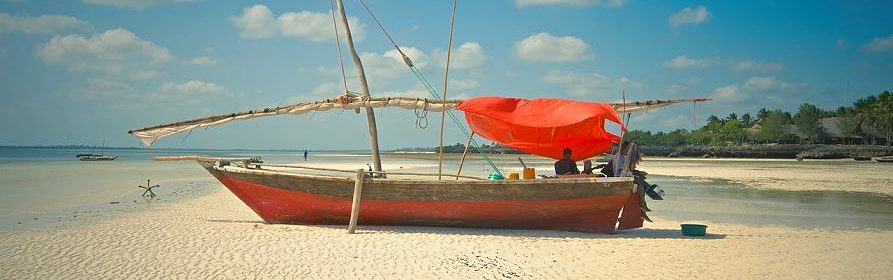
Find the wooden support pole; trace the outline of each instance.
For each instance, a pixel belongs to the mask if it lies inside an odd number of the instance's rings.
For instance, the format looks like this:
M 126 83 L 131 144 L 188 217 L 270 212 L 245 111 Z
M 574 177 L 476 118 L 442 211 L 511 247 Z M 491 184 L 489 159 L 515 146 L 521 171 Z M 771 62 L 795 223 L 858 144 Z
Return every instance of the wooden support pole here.
M 351 211 L 350 219 L 348 229 L 348 234 L 353 234 L 358 220 L 361 195 L 365 171 L 362 169 L 357 169 L 356 174 L 355 186 L 353 196 Z
M 351 54 L 360 83 L 363 96 L 363 98 L 368 99 L 370 98 L 369 90 L 365 73 L 361 60 L 354 46 L 353 40 L 345 11 L 344 12 L 343 0 L 337 0 L 337 6 L 343 28 L 345 35 L 345 41 L 349 51 Z M 373 108 L 366 101 L 366 111 L 368 126 L 370 137 L 370 145 L 373 162 L 374 171 L 382 171 L 377 132 L 377 125 Z
M 469 137 L 465 145 L 465 147 L 459 163 L 458 170 L 456 176 L 456 180 L 458 180 L 462 170 L 467 153 L 469 149 L 469 147 L 474 135 L 473 131 L 469 136 Z
M 450 29 L 448 43 L 446 60 L 445 67 L 445 75 L 442 96 L 444 101 L 447 100 L 447 94 L 449 75 L 449 70 L 451 54 L 451 48 L 453 39 L 454 21 L 456 12 L 456 8 L 457 0 L 453 1 L 452 15 L 450 23 Z M 439 161 L 438 168 L 438 180 L 442 180 L 443 168 L 443 143 L 444 133 L 445 117 L 448 111 L 444 109 L 441 115 L 440 130 Z

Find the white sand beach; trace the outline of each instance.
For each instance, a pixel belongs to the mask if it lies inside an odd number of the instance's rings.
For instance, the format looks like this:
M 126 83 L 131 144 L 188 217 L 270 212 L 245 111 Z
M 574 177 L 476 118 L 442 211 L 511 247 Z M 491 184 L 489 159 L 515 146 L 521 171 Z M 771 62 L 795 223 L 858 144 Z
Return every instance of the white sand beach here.
M 360 227 L 358 234 L 348 235 L 344 226 L 267 225 L 223 187 L 214 186 L 208 195 L 182 201 L 144 204 L 145 209 L 77 225 L 49 230 L 6 231 L 0 235 L 0 279 L 160 279 L 178 278 L 201 279 L 381 279 L 385 278 L 504 279 L 775 279 L 888 279 L 889 268 L 893 266 L 893 234 L 889 231 L 859 230 L 855 231 L 774 227 L 711 223 L 706 238 L 682 237 L 678 229 L 679 221 L 661 220 L 659 213 L 651 214 L 658 221 L 640 229 L 609 235 L 554 231 L 533 231 L 423 227 Z

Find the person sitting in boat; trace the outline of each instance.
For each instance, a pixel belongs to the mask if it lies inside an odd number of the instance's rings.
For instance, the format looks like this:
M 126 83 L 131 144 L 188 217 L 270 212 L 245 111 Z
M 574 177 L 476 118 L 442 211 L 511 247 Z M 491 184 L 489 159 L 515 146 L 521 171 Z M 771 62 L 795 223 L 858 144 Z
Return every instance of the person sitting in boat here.
M 580 174 L 580 172 L 577 166 L 575 161 L 571 160 L 572 152 L 571 148 L 565 148 L 563 151 L 563 158 L 560 160 L 555 162 L 554 167 L 557 176 L 565 175 L 569 175 Z
M 593 171 L 594 169 L 592 166 L 592 161 L 590 160 L 585 160 L 583 166 L 584 164 L 583 171 L 582 170 L 580 174 L 591 175 L 593 175 Z

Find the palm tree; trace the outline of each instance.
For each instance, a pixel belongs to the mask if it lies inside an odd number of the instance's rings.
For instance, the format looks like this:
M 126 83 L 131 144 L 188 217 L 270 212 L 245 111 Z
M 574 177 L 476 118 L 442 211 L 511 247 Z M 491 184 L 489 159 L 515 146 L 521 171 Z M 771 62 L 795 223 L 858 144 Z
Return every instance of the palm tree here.
M 859 130 L 863 136 L 870 138 L 870 144 L 875 145 L 875 140 L 874 129 L 877 121 L 876 118 L 874 106 L 877 102 L 877 97 L 873 96 L 870 96 L 858 99 L 853 105 L 853 114 L 858 124 Z

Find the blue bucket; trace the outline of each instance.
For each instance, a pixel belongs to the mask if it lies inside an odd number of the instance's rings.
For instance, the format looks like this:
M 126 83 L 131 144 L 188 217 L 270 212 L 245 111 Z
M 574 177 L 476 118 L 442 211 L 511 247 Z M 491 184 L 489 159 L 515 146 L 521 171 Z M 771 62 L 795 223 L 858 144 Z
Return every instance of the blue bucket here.
M 681 224 L 681 230 L 683 235 L 688 236 L 704 236 L 706 235 L 706 231 L 707 225 L 695 224 Z

